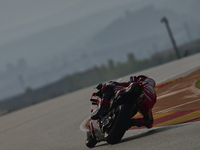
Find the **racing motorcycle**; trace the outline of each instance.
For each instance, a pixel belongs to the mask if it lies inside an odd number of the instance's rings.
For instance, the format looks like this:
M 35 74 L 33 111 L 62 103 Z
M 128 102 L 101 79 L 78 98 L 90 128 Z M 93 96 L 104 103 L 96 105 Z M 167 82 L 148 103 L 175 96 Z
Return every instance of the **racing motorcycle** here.
M 140 97 L 143 91 L 144 87 L 144 86 L 139 80 L 137 83 L 133 83 L 133 79 L 131 77 L 131 81 L 130 85 L 122 90 L 117 91 L 113 97 L 110 101 L 110 106 L 106 116 L 100 116 L 100 118 L 96 120 L 90 120 L 89 129 L 89 131 L 87 131 L 86 146 L 90 148 L 94 147 L 97 143 L 103 141 L 107 141 L 108 144 L 114 144 L 119 143 L 125 133 L 130 127 L 130 122 L 131 118 L 135 116 L 139 109 L 141 105 L 145 99 Z M 102 98 L 98 97 L 96 93 L 93 93 L 90 100 L 92 102 L 91 107 L 91 116 L 97 112 L 100 108 Z M 96 110 L 93 111 L 93 106 L 95 105 L 97 106 Z

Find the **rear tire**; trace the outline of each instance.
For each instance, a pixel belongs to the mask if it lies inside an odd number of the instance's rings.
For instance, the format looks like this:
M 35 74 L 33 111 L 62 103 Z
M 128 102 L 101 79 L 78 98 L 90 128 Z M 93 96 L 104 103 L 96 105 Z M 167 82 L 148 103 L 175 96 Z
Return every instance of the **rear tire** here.
M 131 117 L 131 110 L 132 110 L 130 105 L 124 104 L 125 105 L 120 105 L 119 107 L 119 111 L 117 115 L 118 115 L 114 124 L 112 128 L 108 134 L 107 132 L 107 136 L 106 139 L 107 143 L 111 144 L 115 144 L 119 142 L 120 142 L 120 141 L 125 133 L 129 124 Z

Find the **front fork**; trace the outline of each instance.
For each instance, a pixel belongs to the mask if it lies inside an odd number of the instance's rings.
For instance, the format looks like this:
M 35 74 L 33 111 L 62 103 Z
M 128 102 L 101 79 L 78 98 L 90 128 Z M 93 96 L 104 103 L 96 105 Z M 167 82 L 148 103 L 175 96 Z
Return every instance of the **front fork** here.
M 107 115 L 100 120 L 100 128 L 103 134 L 104 133 L 108 130 L 106 129 L 108 129 L 112 126 L 114 119 L 115 121 L 116 114 L 116 110 L 114 109 L 112 109 Z
M 101 131 L 98 120 L 91 120 L 90 123 L 89 129 L 92 136 L 97 142 L 104 141 L 105 140 L 105 136 L 103 132 Z
M 106 116 L 99 120 L 92 120 L 90 121 L 89 130 L 88 137 L 89 135 L 90 134 L 97 142 L 104 141 L 105 141 L 105 134 L 110 127 L 111 127 L 116 116 L 116 112 L 114 111 L 118 111 L 114 109 L 110 111 Z

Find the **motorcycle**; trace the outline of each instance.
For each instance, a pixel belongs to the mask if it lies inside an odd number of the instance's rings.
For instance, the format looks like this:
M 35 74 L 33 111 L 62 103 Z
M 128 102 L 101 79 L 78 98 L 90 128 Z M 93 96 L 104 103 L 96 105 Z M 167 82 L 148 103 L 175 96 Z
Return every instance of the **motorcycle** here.
M 117 91 L 113 97 L 110 101 L 110 106 L 107 115 L 103 116 L 100 116 L 100 118 L 96 120 L 90 120 L 89 129 L 87 133 L 87 137 L 85 142 L 87 147 L 91 148 L 95 146 L 98 142 L 105 141 L 109 144 L 114 144 L 119 143 L 122 138 L 127 130 L 130 128 L 130 123 L 131 119 L 135 116 L 139 109 L 141 105 L 145 99 L 140 97 L 143 91 L 144 87 L 144 85 L 139 80 L 137 83 L 133 83 L 133 79 L 131 77 L 131 81 L 129 86 L 121 90 Z M 100 108 L 101 102 L 102 99 L 95 94 L 97 93 L 93 93 L 90 100 L 92 102 L 91 107 L 91 116 L 97 112 Z M 97 106 L 96 110 L 93 111 L 93 106 L 95 105 Z

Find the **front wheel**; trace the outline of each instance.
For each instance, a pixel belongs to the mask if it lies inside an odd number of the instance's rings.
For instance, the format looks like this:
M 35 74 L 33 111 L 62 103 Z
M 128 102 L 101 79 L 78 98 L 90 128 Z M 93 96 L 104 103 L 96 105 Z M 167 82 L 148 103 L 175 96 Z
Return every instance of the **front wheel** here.
M 90 148 L 93 148 L 97 143 L 96 138 L 95 140 L 90 132 L 87 132 L 87 138 L 85 142 L 86 146 Z
M 124 104 L 117 107 L 119 108 L 118 111 L 116 119 L 113 126 L 112 125 L 112 129 L 108 132 L 110 133 L 106 133 L 106 139 L 107 143 L 111 144 L 115 144 L 119 142 L 125 133 L 129 124 L 131 117 L 131 113 L 132 107 L 130 105 Z
M 93 138 L 89 138 L 91 139 L 86 140 L 86 146 L 90 148 L 93 148 L 97 143 L 97 141 Z

